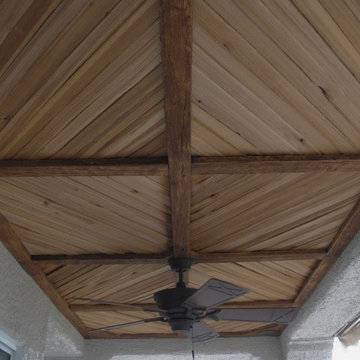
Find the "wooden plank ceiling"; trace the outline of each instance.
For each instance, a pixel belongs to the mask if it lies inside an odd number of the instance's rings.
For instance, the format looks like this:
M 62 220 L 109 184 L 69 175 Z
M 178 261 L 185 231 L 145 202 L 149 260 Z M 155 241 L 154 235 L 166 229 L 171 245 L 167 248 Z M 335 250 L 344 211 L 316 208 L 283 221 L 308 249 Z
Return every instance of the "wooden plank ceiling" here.
M 189 286 L 199 287 L 212 277 L 248 288 L 247 295 L 222 307 L 300 307 L 357 231 L 360 224 L 360 36 L 360 6 L 358 1 L 314 0 L 160 0 L 71 0 L 1 0 L 0 8 L 0 239 L 64 314 L 86 338 L 90 329 L 146 318 L 152 315 L 122 306 L 91 305 L 73 298 L 85 297 L 129 304 L 153 305 L 153 292 L 174 286 L 175 277 L 166 263 L 169 256 L 191 256 L 195 260 L 188 279 Z M 209 322 L 222 336 L 279 335 L 285 326 L 256 323 Z M 108 338 L 175 337 L 167 325 L 152 323 L 90 335 Z

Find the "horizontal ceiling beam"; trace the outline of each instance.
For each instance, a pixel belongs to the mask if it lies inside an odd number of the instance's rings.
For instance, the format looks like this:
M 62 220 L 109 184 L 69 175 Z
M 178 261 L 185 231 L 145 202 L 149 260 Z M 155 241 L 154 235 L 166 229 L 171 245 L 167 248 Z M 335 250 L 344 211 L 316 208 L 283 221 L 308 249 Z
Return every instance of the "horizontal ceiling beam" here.
M 163 254 L 91 254 L 69 255 L 32 255 L 31 260 L 35 263 L 45 264 L 62 265 L 93 265 L 97 264 L 101 265 L 122 264 L 166 264 L 170 256 L 167 252 Z
M 271 308 L 289 308 L 294 307 L 294 303 L 287 301 L 246 301 L 242 302 L 229 302 L 215 308 L 220 309 L 249 309 L 264 308 L 262 309 Z M 77 312 L 115 312 L 113 311 L 122 312 L 131 312 L 142 311 L 141 309 L 137 309 L 133 307 L 127 307 L 124 303 L 123 305 L 93 304 L 71 304 L 69 306 L 72 311 Z M 130 304 L 137 306 L 148 309 L 152 309 L 157 307 L 157 305 L 153 303 L 149 303 L 145 304 Z
M 322 250 L 269 250 L 253 251 L 249 251 L 222 253 L 195 253 L 191 255 L 195 263 L 216 263 L 239 262 L 251 262 L 270 261 L 293 260 L 306 260 L 308 259 L 321 260 L 327 257 L 327 252 Z
M 167 252 L 163 254 L 103 254 L 59 255 L 32 255 L 31 260 L 36 263 L 60 265 L 87 265 L 100 264 L 104 265 L 115 264 L 166 264 L 170 256 Z M 320 260 L 327 257 L 327 253 L 322 250 L 266 250 L 250 252 L 210 253 L 191 253 L 194 263 L 205 263 L 248 262 L 270 261 L 293 260 L 304 260 L 309 259 Z
M 167 158 L 162 156 L 157 158 L 125 158 L 103 159 L 62 159 L 40 160 L 0 160 L 0 177 L 82 176 L 168 176 Z M 192 157 L 192 175 L 198 175 L 265 173 L 283 173 L 324 171 L 355 172 L 360 171 L 360 155 L 353 155 L 308 155 L 246 156 L 220 157 Z
M 192 175 L 235 174 L 275 173 L 284 173 L 326 171 L 360 171 L 360 155 L 356 154 L 352 155 L 344 155 L 340 154 L 338 155 L 276 155 L 272 156 L 268 155 L 264 156 L 259 155 L 243 156 L 221 157 L 197 157 L 192 159 Z
M 167 157 L 162 158 L 128 158 L 106 159 L 70 159 L 60 160 L 56 159 L 50 160 L 4 160 L 0 161 L 0 177 L 40 177 L 71 176 L 166 176 L 168 172 Z

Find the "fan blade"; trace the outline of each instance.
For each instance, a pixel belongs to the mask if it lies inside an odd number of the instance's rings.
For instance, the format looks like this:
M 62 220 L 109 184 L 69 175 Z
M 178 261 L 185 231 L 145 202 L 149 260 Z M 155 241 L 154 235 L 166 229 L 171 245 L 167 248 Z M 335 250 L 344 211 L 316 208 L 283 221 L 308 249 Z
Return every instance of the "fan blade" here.
M 209 315 L 209 317 L 215 320 L 235 321 L 256 322 L 262 322 L 284 324 L 288 324 L 293 320 L 296 315 L 296 308 L 271 308 L 269 309 L 224 309 Z
M 190 333 L 191 337 L 193 343 L 205 341 L 213 339 L 219 336 L 219 334 L 215 331 L 203 321 L 199 321 L 201 322 L 195 322 Z
M 155 308 L 146 308 L 141 306 L 128 304 L 113 302 L 104 300 L 100 300 L 88 298 L 79 298 L 75 297 L 77 298 L 71 298 L 74 300 L 88 301 L 89 302 L 102 305 L 108 305 L 121 306 L 129 308 L 131 308 L 147 312 L 166 312 L 166 311 Z
M 115 325 L 101 328 L 95 329 L 88 331 L 88 333 L 92 333 L 96 332 L 107 331 L 124 327 L 127 327 L 141 324 L 146 323 L 162 321 L 164 321 L 165 320 L 161 317 L 157 317 L 159 318 L 154 318 L 141 320 L 132 322 Z
M 189 306 L 193 308 L 203 308 L 208 309 L 219 305 L 227 301 L 245 294 L 249 292 L 246 289 L 238 287 L 234 285 L 215 279 L 211 279 L 187 299 L 183 302 L 182 306 Z

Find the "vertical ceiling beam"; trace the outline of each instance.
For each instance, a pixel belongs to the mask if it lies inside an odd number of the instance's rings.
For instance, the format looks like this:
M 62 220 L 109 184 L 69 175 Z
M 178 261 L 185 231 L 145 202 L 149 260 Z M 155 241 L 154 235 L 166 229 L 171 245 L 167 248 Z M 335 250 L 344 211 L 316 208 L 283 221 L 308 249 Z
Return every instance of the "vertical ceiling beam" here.
M 172 234 L 174 257 L 188 257 L 189 253 L 191 189 L 191 113 L 190 109 L 191 91 L 191 58 L 192 36 L 192 0 L 161 0 L 161 37 L 162 59 L 165 89 L 165 115 L 169 173 L 169 179 L 172 215 Z

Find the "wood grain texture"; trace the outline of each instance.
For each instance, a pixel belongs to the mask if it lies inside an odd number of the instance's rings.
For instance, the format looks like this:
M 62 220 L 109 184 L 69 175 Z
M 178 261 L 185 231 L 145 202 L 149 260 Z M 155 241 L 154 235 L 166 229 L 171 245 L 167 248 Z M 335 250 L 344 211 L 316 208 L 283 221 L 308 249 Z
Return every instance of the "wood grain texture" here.
M 193 155 L 222 156 L 251 154 L 358 153 L 359 126 L 356 114 L 359 110 L 359 53 L 356 36 L 360 29 L 360 22 L 345 1 L 335 5 L 330 1 L 293 1 L 279 0 L 226 2 L 219 0 L 199 0 L 194 2 L 193 67 L 192 110 L 193 114 L 192 147 Z
M 295 300 L 296 306 L 301 306 L 316 288 L 319 283 L 335 262 L 338 256 L 339 257 L 351 240 L 352 240 L 359 230 L 360 226 L 360 201 L 358 201 L 341 226 L 330 246 L 328 252 L 329 257 L 322 260 L 314 271 L 307 280 Z
M 165 126 L 163 105 L 164 93 L 161 68 L 159 9 L 159 1 L 126 0 L 122 1 L 114 0 L 90 2 L 86 0 L 81 0 L 74 2 L 61 2 L 44 26 L 39 29 L 29 44 L 12 63 L 9 71 L 5 73 L 0 84 L 0 112 L 2 117 L 0 127 L 0 159 L 97 158 L 126 156 L 143 157 L 166 155 L 165 142 Z
M 161 0 L 161 38 L 162 60 L 165 88 L 165 113 L 167 146 L 169 166 L 169 176 L 172 216 L 172 238 L 175 257 L 187 257 L 189 250 L 189 233 L 191 190 L 191 115 L 190 110 L 191 88 L 191 58 L 192 36 L 192 0 Z
M 77 255 L 103 253 L 116 253 L 120 254 L 131 253 L 161 253 L 169 251 L 170 221 L 170 210 L 167 178 L 163 177 L 123 176 L 119 177 L 90 176 L 74 177 L 16 177 L 0 179 L 0 207 L 32 255 L 47 254 Z
M 85 328 L 83 324 L 76 314 L 75 314 L 70 310 L 68 305 L 65 301 L 59 294 L 56 288 L 51 283 L 45 275 L 40 266 L 33 264 L 30 260 L 30 254 L 24 246 L 6 218 L 0 213 L 0 240 L 24 269 L 34 280 L 47 295 L 59 310 L 73 325 L 84 337 L 86 333 Z
M 243 156 L 223 157 L 194 157 L 192 161 L 192 175 L 236 174 L 274 173 L 286 173 L 326 171 L 330 171 L 351 172 L 360 170 L 360 156 L 356 154 L 352 155 L 344 155 L 340 154 L 328 155 L 288 155 L 266 156 Z
M 45 177 L 68 176 L 138 176 L 161 175 L 166 176 L 168 172 L 167 158 L 137 158 L 133 159 L 127 158 L 117 159 L 85 159 L 63 160 L 6 160 L 0 161 L 0 177 Z
M 170 257 L 170 253 L 162 254 L 97 254 L 63 255 L 59 254 L 47 255 L 31 255 L 31 262 L 48 265 L 90 265 L 97 264 L 101 265 L 120 264 L 146 264 L 150 263 L 157 264 L 167 264 Z M 302 249 L 300 250 L 290 250 L 242 252 L 220 253 L 190 253 L 193 263 L 224 263 L 266 261 L 295 260 L 314 259 L 321 260 L 328 256 L 327 252 L 322 250 L 308 250 Z
M 195 264 L 196 263 L 226 263 L 230 262 L 234 263 L 262 261 L 270 261 L 293 260 L 299 260 L 314 259 L 321 260 L 328 256 L 327 252 L 323 250 L 308 250 L 302 249 L 300 250 L 277 250 L 250 251 L 223 253 L 220 252 L 216 253 L 192 253 L 191 256 Z
M 222 175 L 212 176 L 193 176 L 192 214 L 191 231 L 191 246 L 193 251 L 202 252 L 225 252 L 298 249 L 326 249 L 332 241 L 344 220 L 358 200 L 360 189 L 360 182 L 357 173 L 316 172 L 310 173 Z
M 28 40 L 30 39 L 60 2 L 60 0 L 51 1 L 47 0 L 34 0 L 22 16 L 7 35 L 5 39 L 1 42 L 0 49 L 0 75 L 4 72 L 9 64 L 23 48 Z M 4 13 L 7 10 L 3 9 Z

